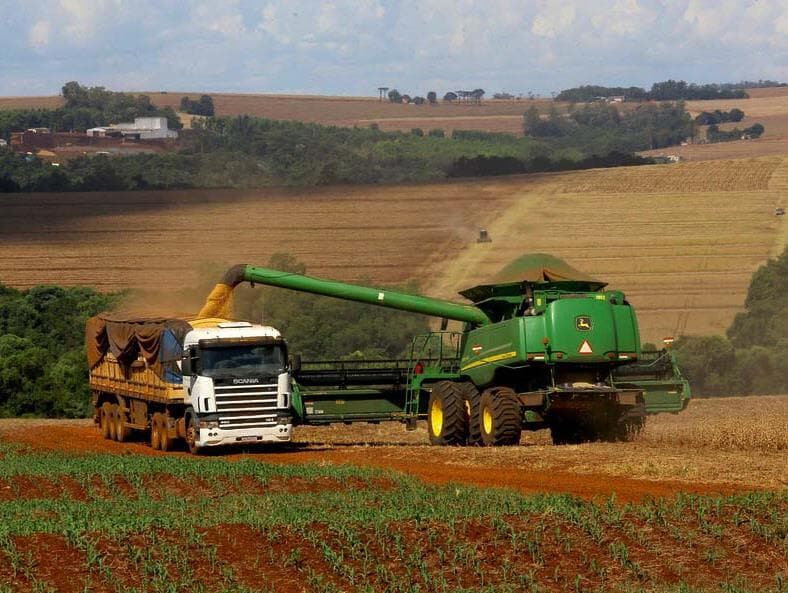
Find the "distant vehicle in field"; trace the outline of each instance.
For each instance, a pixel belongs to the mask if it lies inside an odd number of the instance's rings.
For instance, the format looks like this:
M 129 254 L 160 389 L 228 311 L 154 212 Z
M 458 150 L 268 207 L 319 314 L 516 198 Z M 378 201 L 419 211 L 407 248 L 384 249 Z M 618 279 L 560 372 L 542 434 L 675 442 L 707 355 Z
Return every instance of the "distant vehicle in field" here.
M 782 207 L 777 207 L 775 210 L 775 215 L 777 216 L 781 216 L 785 215 L 785 209 Z

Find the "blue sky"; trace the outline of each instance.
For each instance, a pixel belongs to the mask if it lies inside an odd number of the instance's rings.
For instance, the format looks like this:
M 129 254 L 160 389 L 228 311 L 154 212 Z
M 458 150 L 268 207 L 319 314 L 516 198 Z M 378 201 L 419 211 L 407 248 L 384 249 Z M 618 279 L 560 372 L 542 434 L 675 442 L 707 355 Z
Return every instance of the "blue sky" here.
M 646 85 L 670 78 L 699 82 L 718 82 L 765 78 L 788 81 L 788 0 L 677 0 L 338 0 L 323 2 L 303 0 L 219 1 L 154 0 L 0 0 L 0 95 L 54 94 L 69 80 L 121 90 L 276 92 L 352 95 L 374 95 L 379 85 L 413 93 L 482 87 L 490 94 L 499 91 L 546 94 L 579 84 Z

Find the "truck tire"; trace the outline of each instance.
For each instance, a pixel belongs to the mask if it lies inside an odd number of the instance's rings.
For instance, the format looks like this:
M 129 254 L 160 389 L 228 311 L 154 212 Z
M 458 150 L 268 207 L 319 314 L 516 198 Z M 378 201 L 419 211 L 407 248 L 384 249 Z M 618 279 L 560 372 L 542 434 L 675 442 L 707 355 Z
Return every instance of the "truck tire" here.
M 151 419 L 150 438 L 150 443 L 151 447 L 155 450 L 159 450 L 161 443 L 161 428 L 162 430 L 161 414 L 157 412 L 158 413 L 154 413 Z
M 112 419 L 114 426 L 114 439 L 119 442 L 124 442 L 128 440 L 132 429 L 125 425 L 126 421 L 126 414 L 120 406 L 118 406 Z
M 104 402 L 99 409 L 99 414 L 100 428 L 103 438 L 110 440 L 112 437 L 112 429 L 111 424 L 112 420 L 110 403 Z
M 463 445 L 467 442 L 468 434 L 468 423 L 466 415 L 464 398 L 460 383 L 452 381 L 441 381 L 434 384 L 429 398 L 427 420 L 430 443 L 434 445 Z
M 513 391 L 508 388 L 497 387 L 485 390 L 480 398 L 478 419 L 479 417 L 481 440 L 484 446 L 509 446 L 519 444 L 522 428 L 522 408 Z
M 108 418 L 108 422 L 110 430 L 110 440 L 116 440 L 116 417 L 118 408 L 118 404 L 110 404 L 109 409 Z
M 458 384 L 462 392 L 468 429 L 467 444 L 471 446 L 477 446 L 482 444 L 481 435 L 481 428 L 479 416 L 479 408 L 481 395 L 475 385 L 471 381 L 466 381 Z
M 193 418 L 190 414 L 186 419 L 186 435 L 185 439 L 190 453 L 193 455 L 197 455 L 201 453 L 202 449 L 197 443 L 198 437 L 197 428 Z
M 168 420 L 166 414 L 160 414 L 161 429 L 160 430 L 160 445 L 159 447 L 161 451 L 166 452 L 171 451 L 173 447 L 174 441 L 169 435 L 168 424 Z

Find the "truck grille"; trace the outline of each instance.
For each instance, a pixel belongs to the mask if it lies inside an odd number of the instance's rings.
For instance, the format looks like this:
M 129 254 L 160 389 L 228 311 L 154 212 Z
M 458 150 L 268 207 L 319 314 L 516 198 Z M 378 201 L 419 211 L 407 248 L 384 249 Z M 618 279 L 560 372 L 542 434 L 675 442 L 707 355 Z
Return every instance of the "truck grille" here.
M 264 427 L 275 425 L 277 418 L 277 383 L 268 384 L 215 386 L 215 396 L 220 428 L 229 429 Z

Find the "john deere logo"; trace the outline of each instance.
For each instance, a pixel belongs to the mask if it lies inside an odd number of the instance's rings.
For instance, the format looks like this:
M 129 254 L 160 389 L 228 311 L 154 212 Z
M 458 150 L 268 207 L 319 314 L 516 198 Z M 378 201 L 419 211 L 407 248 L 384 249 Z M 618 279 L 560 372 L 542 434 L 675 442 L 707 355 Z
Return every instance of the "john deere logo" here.
M 576 329 L 579 331 L 590 331 L 592 328 L 592 319 L 588 316 L 577 316 L 576 319 Z

